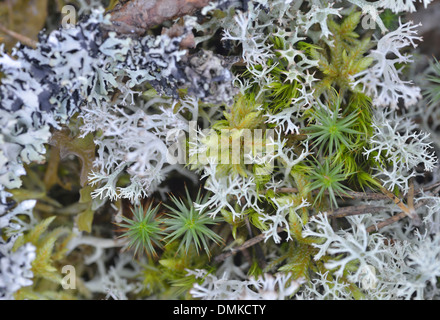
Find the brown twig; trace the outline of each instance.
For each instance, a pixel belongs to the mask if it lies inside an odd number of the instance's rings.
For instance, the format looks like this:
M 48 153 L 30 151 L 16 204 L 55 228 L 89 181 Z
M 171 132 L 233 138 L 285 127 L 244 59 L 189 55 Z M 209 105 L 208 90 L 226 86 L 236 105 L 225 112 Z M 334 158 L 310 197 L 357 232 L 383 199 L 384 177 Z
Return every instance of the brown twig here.
M 414 213 L 409 207 L 404 204 L 402 200 L 389 191 L 385 188 L 381 188 L 382 192 L 390 198 L 406 215 L 410 217 L 414 217 Z M 413 191 L 408 195 L 408 199 L 412 194 L 412 197 L 414 197 L 414 193 Z
M 396 197 L 394 195 L 390 196 L 390 192 L 388 190 L 384 189 L 389 194 L 379 193 L 367 192 L 363 192 L 349 191 L 344 194 L 341 194 L 341 197 L 351 198 L 358 199 L 379 200 L 392 199 Z M 418 189 L 417 192 L 414 192 L 415 194 L 419 194 L 423 192 L 426 192 L 440 186 L 440 182 L 435 183 L 435 184 L 425 187 Z M 275 189 L 275 193 L 297 193 L 300 191 L 296 188 L 289 188 L 281 188 Z M 260 192 L 264 195 L 267 191 L 267 190 Z M 319 192 L 319 189 L 313 192 Z
M 340 196 L 346 198 L 359 199 L 378 200 L 382 200 L 387 199 L 389 198 L 385 195 L 380 193 L 364 192 L 349 191 L 347 192 L 340 195 Z M 275 189 L 275 193 L 296 193 L 300 191 L 296 188 L 277 188 L 279 189 Z M 311 193 L 318 193 L 319 191 L 320 190 L 315 190 Z M 268 191 L 267 190 L 260 193 L 264 194 Z M 329 192 L 325 192 L 326 195 Z
M 408 216 L 414 219 L 419 219 L 415 212 L 419 208 L 425 204 L 426 204 L 427 200 L 422 200 L 417 203 L 417 205 L 414 204 L 414 186 L 411 181 L 410 189 L 408 195 L 407 201 L 408 203 L 408 207 L 405 206 L 400 199 L 399 199 L 392 194 L 394 202 L 399 205 L 402 210 L 402 212 L 391 217 L 377 224 L 371 226 L 367 228 L 367 232 L 372 232 L 377 231 L 383 228 Z M 437 194 L 440 190 L 440 182 L 439 182 L 432 185 L 418 190 L 417 194 L 422 191 L 427 192 L 430 194 Z M 434 189 L 434 191 L 430 192 L 431 189 Z
M 377 224 L 371 226 L 366 229 L 368 233 L 379 230 L 389 225 L 402 219 L 407 216 L 415 219 L 415 211 L 413 206 L 411 208 L 405 205 L 402 200 L 385 188 L 382 187 L 381 189 L 384 194 L 388 197 L 400 208 L 402 212 L 391 217 Z M 414 202 L 414 186 L 412 180 L 411 183 L 410 190 L 407 199 L 408 203 L 413 205 Z
M 365 230 L 369 233 L 372 232 L 377 231 L 389 225 L 402 219 L 406 217 L 407 215 L 406 213 L 402 211 L 402 212 L 391 217 L 390 218 L 383 221 L 374 225 L 372 225 Z
M 25 36 L 13 31 L 8 29 L 2 25 L 0 23 L 0 31 L 19 41 L 21 43 L 32 48 L 36 48 L 37 46 L 37 42 Z
M 438 183 L 435 183 L 429 186 L 419 189 L 417 193 L 420 193 L 422 191 L 426 192 L 436 188 L 440 186 L 440 182 L 436 182 Z
M 402 212 L 391 217 L 377 224 L 371 226 L 366 229 L 368 233 L 380 230 L 381 229 L 404 218 L 407 217 L 407 213 L 403 211 Z M 426 203 L 426 201 L 421 201 L 414 207 L 414 211 Z M 414 219 L 418 219 L 418 216 L 415 216 Z
M 266 260 L 263 251 L 261 247 L 257 242 L 255 245 L 255 252 L 257 259 L 259 265 L 261 269 L 264 269 L 266 266 Z M 252 239 L 254 237 L 253 234 L 252 230 L 248 217 L 245 218 L 245 223 L 249 233 L 249 235 Z
M 246 241 L 241 245 L 235 248 L 230 249 L 230 251 L 225 252 L 215 257 L 214 260 L 215 262 L 219 262 L 223 261 L 227 258 L 250 247 L 255 245 L 260 242 L 264 240 L 265 237 L 263 233 L 260 234 Z M 285 229 L 282 227 L 277 228 L 277 233 L 281 232 Z
M 351 206 L 339 208 L 333 211 L 329 211 L 327 212 L 327 216 L 333 218 L 341 218 L 349 216 L 366 214 L 371 213 L 379 212 L 387 208 L 383 206 L 381 206 L 359 205 L 357 206 Z

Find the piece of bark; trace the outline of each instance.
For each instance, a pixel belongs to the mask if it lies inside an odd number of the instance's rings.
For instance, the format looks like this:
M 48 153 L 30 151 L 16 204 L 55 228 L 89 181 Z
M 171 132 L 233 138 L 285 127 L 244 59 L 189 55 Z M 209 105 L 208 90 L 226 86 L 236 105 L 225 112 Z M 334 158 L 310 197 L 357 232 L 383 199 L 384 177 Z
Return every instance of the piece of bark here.
M 182 26 L 178 24 L 174 24 L 171 28 L 163 28 L 161 34 L 166 34 L 171 38 L 179 37 L 185 34 L 185 28 Z M 182 40 L 180 43 L 180 47 L 181 49 L 194 48 L 195 46 L 195 40 L 193 32 L 189 32 Z
M 161 24 L 166 21 L 175 19 L 175 18 L 190 14 L 208 5 L 210 0 L 131 0 L 129 1 L 119 3 L 113 10 L 109 12 L 111 15 L 111 21 L 113 24 L 113 30 L 119 34 L 128 34 L 143 35 L 148 29 Z

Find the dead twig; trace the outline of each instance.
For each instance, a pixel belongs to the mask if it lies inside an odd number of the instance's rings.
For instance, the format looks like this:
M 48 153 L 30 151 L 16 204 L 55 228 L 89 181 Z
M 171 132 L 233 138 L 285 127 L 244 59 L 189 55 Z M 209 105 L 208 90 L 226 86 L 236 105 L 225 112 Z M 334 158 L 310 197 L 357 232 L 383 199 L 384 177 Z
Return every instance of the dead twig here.
M 333 218 L 341 218 L 349 216 L 366 214 L 379 212 L 387 208 L 383 206 L 381 206 L 359 205 L 357 206 L 351 206 L 339 208 L 333 211 L 329 211 L 326 213 L 328 217 Z
M 266 260 L 263 251 L 261 247 L 257 242 L 255 245 L 255 251 L 258 263 L 262 270 L 263 269 L 266 267 Z M 245 221 L 247 229 L 248 229 L 249 235 L 252 239 L 254 237 L 253 234 L 252 230 L 248 217 L 246 217 Z
M 402 212 L 391 217 L 377 224 L 371 226 L 366 229 L 368 233 L 372 232 L 377 231 L 389 225 L 402 219 L 407 216 L 415 219 L 416 217 L 414 206 L 413 207 L 414 201 L 414 186 L 412 180 L 411 182 L 410 189 L 408 194 L 407 201 L 409 206 L 405 205 L 402 200 L 385 188 L 381 188 L 382 192 L 388 197 L 400 208 Z
M 230 249 L 230 251 L 225 252 L 221 254 L 214 258 L 215 263 L 216 262 L 221 262 L 225 260 L 227 258 L 250 247 L 251 247 L 264 240 L 265 237 L 263 233 L 260 234 L 246 241 L 241 245 L 235 248 Z M 277 228 L 277 233 L 283 232 L 284 228 L 282 227 Z
M 380 193 L 366 192 L 362 192 L 350 191 L 340 195 L 340 196 L 346 198 L 359 199 L 378 200 L 382 200 L 387 199 L 389 198 L 385 195 Z M 296 193 L 300 191 L 296 188 L 279 188 L 274 190 L 276 194 L 277 193 Z M 320 190 L 316 190 L 311 193 L 318 193 L 319 191 Z M 262 192 L 262 194 L 266 194 L 267 190 Z M 325 192 L 326 195 L 329 192 Z
M 385 190 L 387 192 L 381 193 L 365 192 L 349 191 L 344 194 L 341 194 L 341 197 L 357 199 L 378 200 L 392 199 L 397 198 L 388 191 L 389 190 L 384 189 L 381 191 Z M 436 188 L 440 186 L 440 182 L 438 182 L 429 186 L 418 189 L 412 196 L 414 198 L 414 194 L 418 194 L 429 191 Z M 275 193 L 297 193 L 300 191 L 296 188 L 289 188 L 282 188 L 274 189 Z M 262 192 L 262 194 L 266 194 L 267 190 Z M 319 192 L 318 190 L 313 192 Z
M 0 23 L 0 31 L 15 39 L 24 45 L 28 46 L 32 48 L 36 48 L 37 46 L 37 42 L 23 35 L 8 29 L 2 25 Z
M 383 228 L 408 216 L 416 220 L 420 218 L 416 214 L 416 210 L 422 206 L 426 204 L 427 200 L 421 200 L 415 206 L 414 199 L 414 186 L 412 182 L 411 183 L 410 188 L 407 199 L 408 207 L 398 198 L 393 194 L 387 190 L 387 195 L 393 199 L 394 203 L 398 205 L 402 212 L 391 217 L 377 224 L 371 226 L 367 228 L 367 232 L 372 232 L 377 231 Z M 417 194 L 422 191 L 427 192 L 430 194 L 437 194 L 440 190 L 440 182 L 427 187 L 418 190 Z M 434 189 L 434 191 L 430 192 L 431 189 Z
M 378 231 L 383 228 L 404 218 L 407 216 L 405 212 L 402 211 L 402 212 L 391 217 L 381 222 L 371 226 L 366 229 L 367 233 L 372 233 L 370 232 Z
M 436 188 L 440 186 L 440 182 L 436 182 L 438 183 L 435 183 L 429 186 L 419 189 L 417 193 L 419 194 L 422 191 L 426 192 Z
M 382 192 L 390 198 L 406 215 L 410 217 L 414 217 L 414 211 L 410 208 L 404 204 L 402 200 L 386 189 L 385 188 L 381 188 Z M 408 196 L 408 200 L 411 196 L 414 197 L 414 192 L 413 188 L 414 188 L 412 184 L 411 185 L 412 192 L 411 190 Z

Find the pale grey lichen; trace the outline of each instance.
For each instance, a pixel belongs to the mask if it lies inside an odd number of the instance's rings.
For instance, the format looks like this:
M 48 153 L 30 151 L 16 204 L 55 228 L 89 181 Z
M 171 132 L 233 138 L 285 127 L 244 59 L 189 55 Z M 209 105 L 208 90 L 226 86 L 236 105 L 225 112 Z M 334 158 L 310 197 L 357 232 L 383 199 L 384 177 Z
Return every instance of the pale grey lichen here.
M 13 299 L 13 294 L 21 288 L 31 285 L 32 283 L 33 272 L 31 270 L 32 265 L 31 264 L 36 257 L 35 246 L 30 243 L 20 246 L 16 251 L 12 251 L 12 247 L 15 241 L 16 237 L 13 237 L 7 242 L 0 241 L 0 300 L 9 300 Z

